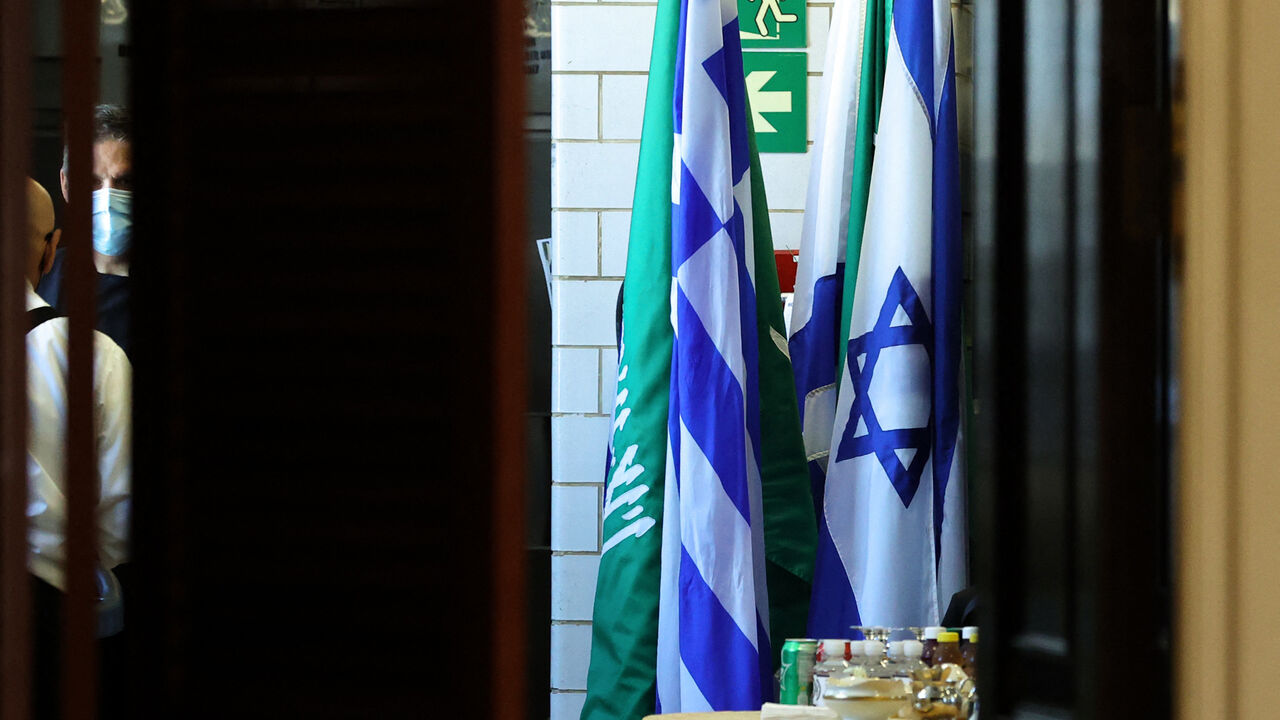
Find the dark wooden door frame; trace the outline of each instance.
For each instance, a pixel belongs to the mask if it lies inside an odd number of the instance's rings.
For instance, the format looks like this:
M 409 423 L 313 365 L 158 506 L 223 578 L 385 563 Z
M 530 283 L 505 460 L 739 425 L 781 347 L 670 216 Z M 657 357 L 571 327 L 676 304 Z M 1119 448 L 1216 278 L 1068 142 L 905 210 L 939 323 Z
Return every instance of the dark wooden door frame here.
M 0 718 L 26 718 L 30 712 L 31 602 L 26 567 L 27 558 L 26 513 L 27 502 L 26 463 L 28 402 L 26 392 L 26 367 L 24 282 L 21 269 L 26 266 L 25 249 L 19 242 L 0 242 L 0 476 L 6 480 L 0 484 L 0 621 Z M 0 118 L 25 118 L 30 116 L 30 0 L 6 0 L 0 3 Z M 0 238 L 21 238 L 27 234 L 24 184 L 29 164 L 30 126 L 23 122 L 0 122 Z
M 257 133 L 279 133 L 277 142 L 252 145 L 261 154 L 328 141 L 356 179 L 337 175 L 329 185 L 286 167 L 279 177 L 319 192 L 360 192 L 373 208 L 399 214 L 395 225 L 369 233 L 367 245 L 345 237 L 354 261 L 376 257 L 383 241 L 411 260 L 410 271 L 392 265 L 378 290 L 401 287 L 408 302 L 437 297 L 423 288 L 452 288 L 465 308 L 467 341 L 458 349 L 455 310 L 444 302 L 416 315 L 390 304 L 371 309 L 409 322 L 400 348 L 379 334 L 370 341 L 406 358 L 381 369 L 397 372 L 422 366 L 443 372 L 429 388 L 413 382 L 414 406 L 395 408 L 415 430 L 435 422 L 444 441 L 417 433 L 392 451 L 417 484 L 379 482 L 381 508 L 389 495 L 409 498 L 391 509 L 406 516 L 387 539 L 399 545 L 430 544 L 421 554 L 397 549 L 396 591 L 424 601 L 416 617 L 401 596 L 360 595 L 358 582 L 381 582 L 360 565 L 334 568 L 332 590 L 356 597 L 353 616 L 325 616 L 340 632 L 333 648 L 312 651 L 334 661 L 353 640 L 349 619 L 387 624 L 387 617 L 413 620 L 413 637 L 430 637 L 411 653 L 398 641 L 394 658 L 407 657 L 392 678 L 353 668 L 368 683 L 369 706 L 393 707 L 387 718 L 471 711 L 513 720 L 524 716 L 523 676 L 518 670 L 491 683 L 482 669 L 499 646 L 521 665 L 524 642 L 524 303 L 521 2 L 497 0 L 460 6 L 438 34 L 415 35 L 441 13 L 437 2 L 377 3 L 188 3 L 140 0 L 131 6 L 138 190 L 137 322 L 138 486 L 136 507 L 141 612 L 146 616 L 137 648 L 141 674 L 135 692 L 146 694 L 143 718 L 206 712 L 247 692 L 235 685 L 204 703 L 195 695 L 210 690 L 209 671 L 234 673 L 188 648 L 227 658 L 240 642 L 249 667 L 261 652 L 288 653 L 270 632 L 212 638 L 200 562 L 229 563 L 210 538 L 206 499 L 220 501 L 219 511 L 253 517 L 250 497 L 240 506 L 210 490 L 208 471 L 195 456 L 211 449 L 204 413 L 222 413 L 192 377 L 215 370 L 219 387 L 234 387 L 227 372 L 202 360 L 211 326 L 225 336 L 233 331 L 211 312 L 209 293 L 221 282 L 270 300 L 291 299 L 272 290 L 273 272 L 297 295 L 323 304 L 325 287 L 339 296 L 372 281 L 366 268 L 358 280 L 331 285 L 344 264 L 316 264 L 321 276 L 253 261 L 255 248 L 242 248 L 244 265 L 211 272 L 192 237 L 210 239 L 206 173 L 225 173 L 223 155 L 251 164 L 242 147 L 226 147 L 222 156 L 201 146 L 218 127 L 205 112 L 231 115 L 240 141 L 258 141 Z M 319 228 L 327 206 L 283 183 L 265 195 L 229 193 L 215 218 L 233 228 L 244 215 L 265 223 L 284 217 Z M 364 700 L 354 679 L 340 692 L 341 708 L 323 702 L 340 691 L 306 682 L 312 667 L 304 659 L 274 683 L 269 708 L 294 700 L 314 718 L 347 711 Z M 279 363 L 282 347 L 260 333 L 288 321 L 312 334 L 316 320 L 356 325 L 332 308 L 302 309 L 266 305 L 258 337 Z M 334 501 L 317 506 L 337 526 L 313 527 L 294 510 L 286 527 L 367 544 L 383 527 L 342 527 Z M 344 104 L 344 92 L 373 93 L 377 120 L 408 145 L 403 154 L 385 153 L 384 139 L 359 134 L 368 106 Z M 308 237 L 282 224 L 293 245 L 264 243 L 274 259 L 306 261 Z M 351 379 L 350 361 L 368 362 L 358 349 L 349 356 L 300 357 L 299 374 L 334 364 Z M 331 478 L 317 478 L 316 499 L 329 500 L 359 489 L 358 477 L 338 492 Z M 251 576 L 235 574 L 224 589 L 253 591 L 267 564 L 258 561 Z M 361 410 L 354 387 L 320 388 Z M 234 598 L 230 618 L 255 622 L 245 598 Z M 308 618 L 307 595 L 286 585 L 295 612 Z M 227 97 L 244 97 L 274 116 L 246 114 Z M 306 404 L 299 382 L 280 375 L 293 404 Z M 442 128 L 460 130 L 468 139 L 433 135 L 434 146 L 421 139 Z M 367 174 L 370 167 L 395 173 L 396 185 Z M 294 452 L 306 445 L 285 426 L 281 431 Z M 255 317 L 242 303 L 229 309 L 241 322 Z M 382 663 L 388 655 L 361 645 L 365 658 Z M 287 133 L 289 117 L 300 117 L 299 139 Z M 250 459 L 265 456 L 259 444 L 242 447 Z M 307 624 L 285 620 L 288 632 L 305 633 Z M 356 203 L 336 206 L 348 224 Z M 280 408 L 282 422 L 299 421 L 286 404 Z M 217 57 L 199 56 L 203 46 L 228 52 Z M 433 327 L 436 346 L 417 346 Z M 376 376 L 368 382 L 385 399 L 385 387 Z M 423 453 L 440 463 L 423 472 Z M 458 267 L 457 258 L 491 258 Z M 384 196 L 360 183 L 383 183 Z M 296 156 L 280 162 L 331 161 Z M 388 328 L 375 314 L 367 327 Z M 422 487 L 442 491 L 426 501 Z M 144 232 L 154 245 L 141 253 Z
M 983 594 L 983 715 L 1006 718 L 1028 712 L 1076 718 L 1168 717 L 1170 705 L 1170 433 L 1169 106 L 1166 1 L 1037 3 L 1026 0 L 978 0 L 975 10 L 976 245 L 975 352 L 975 573 Z M 1045 497 L 1058 498 L 1057 519 L 1048 529 L 1036 526 L 1032 510 L 1045 511 Z M 1040 142 L 1047 117 L 1062 144 L 1062 161 Z M 1036 434 L 1060 425 L 1048 455 Z M 1062 53 L 1063 63 L 1044 74 L 1044 53 Z M 1065 209 L 1060 219 L 1037 213 L 1052 206 Z M 1040 366 L 1047 352 L 1061 375 Z M 1058 618 L 1054 623 L 1032 622 L 1030 614 Z M 1060 188 L 1061 195 L 1043 197 L 1046 187 Z M 1062 92 L 1045 94 L 1045 82 Z

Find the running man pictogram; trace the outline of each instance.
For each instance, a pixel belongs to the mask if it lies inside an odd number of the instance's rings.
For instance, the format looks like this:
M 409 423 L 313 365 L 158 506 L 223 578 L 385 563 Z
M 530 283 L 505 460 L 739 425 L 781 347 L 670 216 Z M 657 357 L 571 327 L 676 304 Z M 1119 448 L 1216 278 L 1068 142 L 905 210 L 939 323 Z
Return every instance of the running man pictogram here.
M 781 35 L 781 26 L 785 23 L 797 22 L 799 18 L 797 14 L 783 13 L 779 3 L 783 0 L 760 0 L 760 7 L 756 14 L 755 21 L 761 37 L 770 37 L 765 20 L 772 11 L 778 27 L 778 34 Z M 749 0 L 750 3 L 757 0 Z

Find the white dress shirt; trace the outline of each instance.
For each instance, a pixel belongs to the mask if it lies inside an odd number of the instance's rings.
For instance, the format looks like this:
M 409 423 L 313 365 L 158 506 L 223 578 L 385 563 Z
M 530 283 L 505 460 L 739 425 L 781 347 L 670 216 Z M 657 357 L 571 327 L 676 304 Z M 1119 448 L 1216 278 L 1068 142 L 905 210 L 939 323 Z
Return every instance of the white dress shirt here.
M 27 333 L 29 428 L 28 473 L 29 571 L 64 591 L 65 529 L 67 515 L 65 463 L 67 400 L 68 319 L 55 317 Z M 93 421 L 96 434 L 100 500 L 97 514 L 99 552 L 101 565 L 108 570 L 127 560 L 131 478 L 131 364 L 121 348 L 105 334 L 94 331 Z M 27 283 L 27 310 L 48 306 Z

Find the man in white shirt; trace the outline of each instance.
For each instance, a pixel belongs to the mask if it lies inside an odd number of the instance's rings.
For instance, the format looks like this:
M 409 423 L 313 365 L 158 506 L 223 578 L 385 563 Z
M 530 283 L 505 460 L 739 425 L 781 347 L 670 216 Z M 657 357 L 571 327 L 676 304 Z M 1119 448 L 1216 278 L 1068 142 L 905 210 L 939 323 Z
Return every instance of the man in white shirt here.
M 34 291 L 34 285 L 51 266 L 60 236 L 49 194 L 38 183 L 28 179 L 27 192 L 28 215 L 27 310 L 33 326 L 27 334 L 29 426 L 28 471 L 28 569 L 35 577 L 37 717 L 44 716 L 44 701 L 55 699 L 59 661 L 61 592 L 65 592 L 66 530 L 67 511 L 65 470 L 67 405 L 68 320 L 55 314 Z M 131 474 L 131 365 L 121 348 L 105 334 L 94 331 L 93 407 L 100 501 L 96 515 L 100 566 L 108 570 L 127 560 Z

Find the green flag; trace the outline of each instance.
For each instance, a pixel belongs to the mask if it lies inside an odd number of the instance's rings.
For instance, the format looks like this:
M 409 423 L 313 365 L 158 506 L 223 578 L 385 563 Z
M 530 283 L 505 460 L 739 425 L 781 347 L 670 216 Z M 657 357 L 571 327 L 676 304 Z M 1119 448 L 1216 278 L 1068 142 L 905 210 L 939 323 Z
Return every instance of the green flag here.
M 877 130 L 883 89 L 887 49 L 891 27 L 893 0 L 867 0 L 861 72 L 851 190 L 840 334 L 842 341 L 838 343 L 839 363 L 837 378 L 843 373 L 847 339 L 859 266 L 874 155 L 875 134 Z
M 631 224 L 623 298 L 623 320 L 614 424 L 603 514 L 603 543 L 593 615 L 591 658 L 582 720 L 635 720 L 654 712 L 662 516 L 673 331 L 670 320 L 673 123 L 673 96 L 680 0 L 664 0 L 658 4 Z
M 789 355 L 763 177 L 752 129 L 750 133 L 753 223 L 755 251 L 759 370 L 762 502 L 764 514 L 766 568 L 774 667 L 779 667 L 781 646 L 786 637 L 805 637 L 816 550 L 817 534 L 806 456 L 800 425 L 793 370 Z

